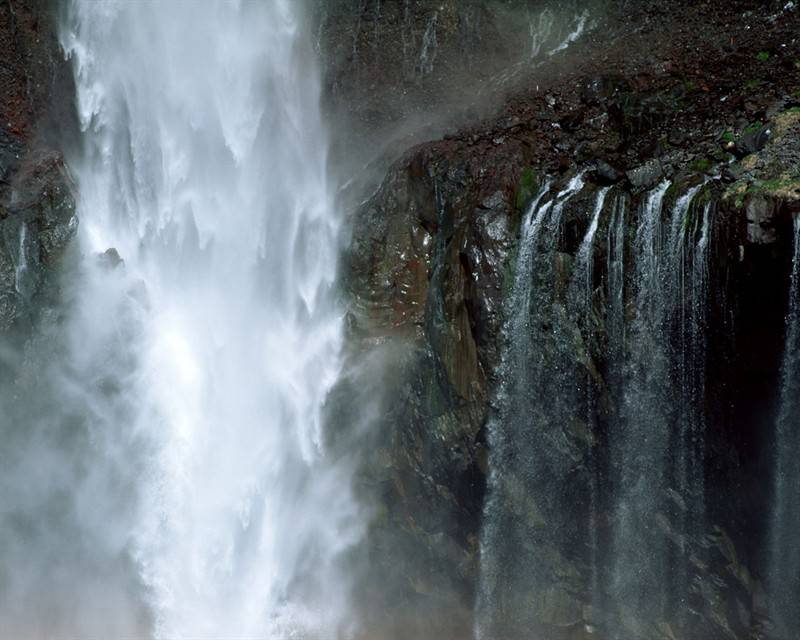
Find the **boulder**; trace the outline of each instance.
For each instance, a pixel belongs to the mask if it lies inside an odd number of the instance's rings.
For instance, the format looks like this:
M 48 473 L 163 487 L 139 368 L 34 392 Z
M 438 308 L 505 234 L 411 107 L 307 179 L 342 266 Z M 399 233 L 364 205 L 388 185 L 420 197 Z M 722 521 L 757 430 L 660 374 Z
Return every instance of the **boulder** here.
M 626 175 L 631 185 L 636 189 L 649 189 L 655 186 L 664 176 L 664 172 L 660 160 L 654 159 L 634 169 L 627 171 Z

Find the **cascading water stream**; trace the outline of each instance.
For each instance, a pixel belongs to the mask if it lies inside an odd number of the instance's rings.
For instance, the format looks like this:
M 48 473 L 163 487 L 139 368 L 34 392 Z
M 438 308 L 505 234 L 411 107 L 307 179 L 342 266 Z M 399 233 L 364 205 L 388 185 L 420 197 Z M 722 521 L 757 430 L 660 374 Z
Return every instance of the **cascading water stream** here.
M 668 228 L 664 225 L 663 202 L 670 183 L 666 182 L 650 193 L 644 205 L 637 233 L 635 256 L 636 314 L 624 349 L 615 348 L 618 358 L 625 353 L 630 364 L 627 373 L 616 373 L 624 385 L 620 423 L 613 426 L 610 434 L 612 462 L 616 475 L 613 500 L 617 505 L 613 532 L 610 594 L 617 603 L 649 615 L 654 620 L 680 618 L 685 612 L 689 581 L 686 559 L 674 559 L 674 551 L 657 529 L 677 525 L 682 532 L 701 522 L 704 516 L 703 489 L 703 457 L 704 425 L 701 404 L 705 367 L 704 309 L 707 303 L 707 253 L 710 229 L 710 211 L 707 206 L 699 217 L 691 206 L 701 186 L 693 187 L 673 204 Z M 612 289 L 610 319 L 620 314 L 613 309 L 619 294 Z M 610 279 L 615 272 L 609 267 Z
M 635 241 L 634 267 L 636 316 L 627 338 L 624 354 L 630 353 L 634 359 L 631 373 L 624 372 L 621 363 L 616 363 L 620 370 L 616 377 L 626 385 L 621 395 L 620 419 L 609 435 L 612 465 L 616 475 L 612 492 L 616 503 L 612 541 L 609 591 L 613 600 L 642 611 L 647 606 L 660 615 L 666 605 L 658 596 L 664 592 L 662 586 L 651 582 L 667 574 L 666 555 L 663 550 L 642 544 L 642 540 L 649 539 L 649 529 L 654 525 L 648 515 L 656 511 L 653 501 L 658 500 L 662 490 L 663 456 L 667 450 L 669 426 L 662 410 L 669 399 L 661 396 L 665 393 L 663 382 L 668 378 L 669 359 L 661 330 L 663 307 L 661 298 L 663 268 L 661 262 L 663 240 L 662 205 L 669 183 L 665 182 L 649 194 L 642 208 Z
M 694 217 L 691 225 L 687 225 L 684 243 L 691 247 L 690 255 L 685 259 L 689 282 L 682 283 L 686 290 L 681 308 L 682 366 L 680 370 L 681 412 L 681 431 L 684 455 L 683 474 L 680 490 L 687 500 L 691 517 L 685 523 L 694 533 L 703 530 L 705 510 L 705 436 L 706 422 L 703 405 L 706 394 L 706 367 L 707 317 L 709 302 L 709 251 L 712 229 L 712 205 L 708 202 Z
M 679 402 L 677 413 L 677 427 L 671 448 L 675 453 L 675 486 L 683 502 L 679 505 L 685 528 L 691 522 L 698 526 L 704 513 L 703 495 L 704 491 L 702 449 L 704 426 L 702 412 L 699 407 L 704 375 L 704 351 L 705 339 L 701 315 L 707 303 L 707 292 L 704 286 L 704 270 L 707 263 L 708 231 L 708 210 L 699 215 L 691 216 L 691 204 L 703 185 L 697 185 L 679 198 L 673 208 L 668 253 L 673 266 L 668 276 L 666 293 L 673 308 L 678 311 L 677 338 L 673 368 Z
M 685 545 L 664 533 L 672 527 L 691 536 L 705 517 L 703 490 L 705 426 L 702 404 L 705 381 L 705 308 L 708 302 L 708 256 L 712 227 L 712 208 L 695 204 L 703 184 L 690 189 L 669 206 L 664 206 L 671 183 L 664 182 L 645 196 L 631 253 L 633 276 L 625 278 L 627 197 L 620 194 L 608 208 L 609 189 L 598 189 L 587 215 L 588 227 L 572 259 L 561 241 L 562 225 L 571 223 L 580 204 L 565 217 L 566 206 L 584 188 L 580 174 L 548 200 L 547 185 L 524 216 L 511 290 L 506 302 L 506 337 L 495 414 L 489 422 L 490 474 L 481 543 L 481 586 L 477 610 L 478 637 L 524 637 L 525 632 L 542 632 L 561 619 L 550 598 L 559 598 L 546 571 L 570 572 L 574 562 L 587 562 L 590 573 L 567 589 L 587 588 L 593 603 L 591 620 L 612 637 L 623 638 L 632 630 L 616 626 L 627 610 L 664 628 L 684 624 L 693 577 Z M 596 285 L 594 272 L 596 236 L 608 209 L 606 296 Z M 597 349 L 608 340 L 608 361 Z M 603 437 L 609 438 L 610 453 L 604 454 Z M 607 304 L 603 323 L 602 300 Z
M 611 362 L 621 362 L 624 354 L 626 329 L 625 320 L 625 255 L 626 203 L 625 199 L 619 198 L 618 206 L 614 208 L 608 228 L 607 239 L 607 298 L 608 302 L 607 321 L 609 340 L 609 358 Z M 620 375 L 620 371 L 611 371 L 615 375 Z
M 15 289 L 19 294 L 24 294 L 24 279 L 27 269 L 26 243 L 27 241 L 27 227 L 24 221 L 20 226 L 19 241 L 17 259 L 15 267 Z
M 577 258 L 577 262 L 573 279 L 577 281 L 583 278 L 585 286 L 585 290 L 590 296 L 593 286 L 593 260 L 594 238 L 598 227 L 600 216 L 604 207 L 609 188 L 603 188 L 598 191 L 597 198 L 591 220 L 590 225 L 578 251 Z
M 800 217 L 794 217 L 794 248 L 786 325 L 780 404 L 775 433 L 774 488 L 770 543 L 769 574 L 768 579 L 771 597 L 771 615 L 781 637 L 792 637 L 800 626 L 800 612 L 797 605 L 800 594 L 800 547 L 797 543 L 797 533 L 800 528 L 800 506 L 797 499 L 800 494 L 800 431 L 797 427 L 800 423 Z
M 496 399 L 497 414 L 489 422 L 488 430 L 491 449 L 489 485 L 481 539 L 481 572 L 475 631 L 478 638 L 511 637 L 536 621 L 537 611 L 521 604 L 526 592 L 547 584 L 539 568 L 538 527 L 559 525 L 553 516 L 561 511 L 559 500 L 558 461 L 561 436 L 556 433 L 559 410 L 551 408 L 548 394 L 543 389 L 548 373 L 542 346 L 548 331 L 546 327 L 551 310 L 555 246 L 565 207 L 584 186 L 583 175 L 579 174 L 549 200 L 545 201 L 550 185 L 548 181 L 533 201 L 524 217 L 510 295 L 506 302 L 506 345 L 501 362 L 501 380 Z M 548 495 L 546 487 L 556 488 Z
M 598 190 L 596 200 L 589 227 L 578 250 L 569 293 L 572 317 L 582 318 L 585 335 L 590 336 L 595 329 L 594 294 L 595 290 L 594 275 L 594 241 L 610 187 Z M 591 582 L 591 591 L 595 599 L 599 598 L 600 589 L 599 556 L 600 544 L 597 533 L 597 522 L 590 522 L 590 544 L 591 553 L 590 564 L 592 573 Z M 587 368 L 582 381 L 576 379 L 574 383 L 585 388 L 585 418 L 589 433 L 596 433 L 595 414 L 597 409 L 593 395 L 592 374 Z M 592 518 L 600 511 L 599 504 L 600 488 L 599 483 L 601 468 L 600 461 L 593 459 L 590 486 L 590 503 L 589 510 Z M 624 200 L 620 197 L 615 204 L 615 210 L 624 205 Z M 591 357 L 586 353 L 587 363 Z
M 131 487 L 128 519 L 132 532 L 124 547 L 136 565 L 155 637 L 233 637 L 284 638 L 295 632 L 326 636 L 344 622 L 346 584 L 336 569 L 336 557 L 360 534 L 346 470 L 326 458 L 322 405 L 338 374 L 342 319 L 334 300 L 338 223 L 326 177 L 326 138 L 319 111 L 320 87 L 300 3 L 291 0 L 257 3 L 190 2 L 148 3 L 77 1 L 73 4 L 61 39 L 74 64 L 86 152 L 70 164 L 79 186 L 84 279 L 72 323 L 74 376 L 90 391 L 84 398 L 98 457 L 116 451 Z M 113 247 L 124 262 L 95 257 Z
M 496 540 L 502 535 L 501 524 L 492 519 L 493 512 L 504 508 L 503 504 L 493 504 L 504 499 L 499 496 L 500 489 L 492 488 L 486 506 L 481 543 L 481 566 L 480 589 L 477 603 L 476 640 L 488 640 L 494 631 L 495 615 L 504 615 L 503 606 L 499 602 L 504 559 L 497 556 Z M 550 186 L 549 180 L 541 189 L 530 205 L 523 220 L 512 288 L 508 304 L 509 322 L 514 336 L 524 337 L 527 320 L 526 314 L 519 313 L 519 309 L 528 309 L 530 301 L 530 287 L 536 244 L 543 220 L 552 205 L 551 201 L 539 207 L 542 200 L 548 193 Z M 490 470 L 490 487 L 499 484 L 506 485 L 507 481 L 502 464 L 513 455 L 513 445 L 495 428 L 489 433 L 492 439 L 494 462 Z M 503 375 L 498 395 L 498 406 L 502 408 L 509 399 L 511 380 L 507 375 Z M 510 346 L 504 355 L 503 374 L 510 374 L 512 365 L 506 362 L 510 356 Z

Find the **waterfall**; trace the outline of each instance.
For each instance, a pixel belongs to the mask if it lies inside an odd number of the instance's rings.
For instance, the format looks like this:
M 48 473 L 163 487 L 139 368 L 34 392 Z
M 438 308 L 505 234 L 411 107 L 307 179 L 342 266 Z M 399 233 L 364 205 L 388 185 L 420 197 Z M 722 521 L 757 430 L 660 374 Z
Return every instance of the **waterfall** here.
M 15 267 L 15 290 L 20 294 L 24 294 L 24 285 L 23 281 L 28 268 L 26 251 L 27 235 L 27 226 L 23 220 L 20 226 L 19 243 L 18 248 L 17 261 Z
M 662 205 L 670 182 L 664 182 L 649 194 L 642 208 L 634 246 L 634 298 L 636 313 L 623 353 L 628 355 L 630 370 L 616 376 L 624 385 L 618 419 L 611 427 L 609 439 L 614 482 L 611 492 L 615 506 L 614 525 L 612 530 L 609 592 L 612 600 L 640 612 L 648 611 L 653 619 L 661 618 L 666 612 L 666 589 L 662 582 L 668 571 L 668 557 L 664 542 L 660 540 L 653 517 L 660 508 L 664 489 L 665 459 L 668 453 L 670 428 L 668 415 L 671 399 L 667 386 L 670 365 L 667 336 L 664 328 L 668 307 L 666 285 L 670 261 L 664 259 L 664 236 Z
M 626 201 L 621 197 L 618 201 L 618 206 L 614 208 L 607 232 L 607 298 L 608 302 L 607 319 L 607 328 L 609 339 L 609 359 L 613 362 L 621 362 L 624 350 L 626 329 L 625 322 L 625 244 L 626 214 Z
M 552 10 L 545 8 L 538 16 L 538 20 L 534 20 L 532 16 L 528 15 L 529 28 L 529 32 L 531 44 L 530 59 L 532 60 L 538 57 L 543 46 L 550 36 L 555 22 L 555 16 Z
M 603 188 L 598 191 L 595 206 L 589 227 L 578 251 L 575 272 L 573 276 L 574 280 L 583 280 L 587 297 L 590 296 L 593 288 L 593 259 L 594 239 L 609 188 Z
M 568 34 L 562 42 L 547 54 L 551 56 L 568 48 L 570 44 L 571 44 L 578 40 L 583 34 L 586 28 L 589 15 L 588 10 L 575 17 L 575 26 L 573 31 Z
M 706 282 L 709 212 L 707 206 L 701 216 L 692 216 L 690 208 L 693 200 L 703 186 L 699 185 L 692 188 L 676 202 L 671 223 L 669 254 L 673 266 L 668 288 L 673 307 L 678 310 L 677 343 L 674 366 L 679 403 L 677 411 L 677 425 L 675 442 L 670 446 L 676 453 L 676 484 L 682 503 L 678 505 L 684 525 L 691 523 L 697 526 L 701 524 L 698 518 L 704 510 L 703 499 L 703 417 L 699 407 L 703 400 L 705 343 L 704 316 L 707 300 Z M 697 511 L 689 517 L 688 510 Z
M 627 248 L 628 198 L 620 193 L 608 207 L 610 188 L 597 188 L 590 210 L 572 200 L 585 186 L 579 174 L 552 196 L 549 182 L 537 195 L 523 217 L 510 291 L 505 302 L 505 330 L 499 382 L 488 427 L 490 471 L 481 542 L 481 569 L 477 613 L 478 638 L 523 637 L 525 632 L 541 633 L 575 619 L 577 606 L 570 593 L 587 592 L 593 611 L 582 619 L 614 638 L 628 637 L 632 629 L 616 625 L 632 615 L 665 629 L 684 626 L 693 577 L 686 537 L 703 531 L 704 514 L 705 419 L 704 415 L 706 306 L 708 301 L 708 259 L 713 227 L 713 206 L 698 204 L 703 184 L 695 186 L 666 206 L 671 185 L 667 180 L 644 196 L 630 253 Z M 583 215 L 589 224 L 572 257 L 564 251 L 570 240 L 562 238 L 563 226 Z M 595 247 L 599 230 L 605 227 L 605 289 L 595 278 Z M 626 280 L 625 262 L 630 254 L 632 277 Z M 692 558 L 702 562 L 702 549 L 693 549 Z M 584 562 L 589 573 L 579 575 Z
M 71 323 L 70 384 L 81 389 L 94 458 L 114 456 L 119 482 L 128 482 L 125 522 L 131 527 L 120 547 L 131 560 L 155 638 L 285 638 L 297 633 L 327 638 L 344 620 L 347 585 L 337 570 L 337 558 L 360 534 L 347 470 L 327 455 L 323 410 L 327 392 L 337 380 L 342 329 L 334 294 L 339 222 L 326 178 L 326 136 L 319 111 L 320 83 L 299 1 L 134 3 L 75 0 L 62 33 L 63 46 L 73 60 L 85 151 L 70 164 L 79 186 L 83 274 Z M 122 259 L 118 266 L 96 258 L 112 247 Z
M 419 76 L 422 77 L 432 74 L 434 69 L 434 63 L 436 58 L 438 45 L 437 36 L 438 11 L 434 11 L 428 21 L 422 38 L 422 42 L 417 65 Z
M 481 538 L 481 562 L 476 624 L 478 638 L 509 637 L 537 622 L 546 603 L 548 581 L 541 564 L 543 527 L 553 527 L 565 533 L 570 529 L 562 517 L 563 479 L 568 472 L 561 452 L 566 436 L 561 430 L 565 423 L 560 418 L 572 409 L 569 398 L 555 406 L 551 387 L 560 385 L 548 367 L 544 344 L 552 339 L 547 328 L 552 318 L 557 239 L 566 205 L 584 186 L 583 175 L 579 173 L 549 199 L 550 183 L 546 183 L 532 202 L 523 219 L 511 290 L 506 302 L 505 346 L 500 370 L 501 380 L 495 399 L 495 415 L 489 420 L 490 471 Z M 524 602 L 532 588 L 536 593 L 539 603 Z
M 598 189 L 590 224 L 578 250 L 570 288 L 571 316 L 583 319 L 583 332 L 587 337 L 592 336 L 597 327 L 594 300 L 595 287 L 594 276 L 594 241 L 610 187 Z M 590 543 L 591 590 L 593 598 L 598 598 L 600 591 L 600 574 L 598 569 L 600 562 L 600 543 L 595 515 L 600 511 L 600 479 L 602 464 L 595 454 L 591 462 L 591 471 L 589 508 L 590 518 Z M 585 389 L 585 406 L 584 413 L 588 432 L 594 434 L 596 430 L 596 399 L 593 392 L 592 372 L 588 366 L 582 376 L 578 376 L 574 384 Z M 615 210 L 625 205 L 621 196 L 614 205 Z M 591 355 L 587 352 L 585 361 L 590 362 Z
M 677 621 L 685 617 L 690 578 L 684 547 L 675 548 L 669 534 L 672 527 L 684 532 L 699 526 L 704 516 L 703 489 L 703 464 L 704 422 L 702 406 L 705 370 L 705 313 L 708 291 L 707 255 L 710 232 L 710 207 L 706 206 L 699 217 L 693 203 L 701 187 L 693 187 L 675 202 L 666 220 L 663 204 L 670 182 L 664 182 L 647 196 L 641 211 L 634 247 L 634 293 L 635 315 L 628 333 L 621 329 L 621 275 L 615 272 L 622 255 L 609 261 L 609 326 L 617 336 L 624 332 L 624 348 L 612 347 L 611 353 L 627 359 L 628 364 L 612 363 L 615 380 L 623 382 L 621 414 L 611 426 L 610 439 L 614 483 L 611 492 L 616 506 L 613 525 L 609 592 L 617 606 L 636 611 L 654 621 Z M 609 233 L 616 246 L 620 242 Z M 610 248 L 610 256 L 620 249 Z
M 503 432 L 499 423 L 492 422 L 489 436 L 492 452 L 489 483 L 490 488 L 483 521 L 479 591 L 476 606 L 476 640 L 490 640 L 495 630 L 495 617 L 507 614 L 498 606 L 505 559 L 497 556 L 497 543 L 502 534 L 502 525 L 493 518 L 505 508 L 500 492 L 507 487 L 504 468 L 500 466 L 514 454 L 514 443 Z M 530 204 L 523 220 L 511 292 L 506 305 L 510 329 L 508 339 L 509 345 L 503 355 L 501 382 L 497 400 L 499 411 L 510 401 L 510 397 L 513 372 L 510 357 L 511 341 L 525 338 L 532 272 L 534 263 L 535 248 L 544 218 L 552 206 L 552 202 L 539 206 L 551 187 L 548 180 Z
M 703 410 L 706 394 L 706 366 L 707 318 L 709 302 L 709 249 L 712 230 L 712 203 L 707 203 L 702 209 L 702 215 L 694 215 L 692 224 L 688 225 L 684 242 L 692 247 L 686 261 L 690 283 L 683 281 L 684 299 L 681 309 L 681 357 L 680 383 L 681 405 L 681 430 L 685 460 L 681 488 L 682 495 L 689 503 L 690 518 L 685 523 L 694 533 L 703 530 L 705 509 L 705 416 Z
M 651 534 L 652 520 L 662 489 L 663 457 L 667 451 L 669 427 L 664 411 L 669 402 L 664 383 L 668 376 L 669 365 L 664 336 L 661 330 L 663 312 L 662 285 L 664 267 L 661 262 L 663 240 L 662 203 L 670 183 L 664 182 L 648 195 L 641 212 L 636 234 L 634 251 L 635 321 L 629 332 L 625 353 L 630 353 L 632 372 L 622 372 L 618 377 L 624 381 L 619 418 L 609 435 L 614 481 L 612 492 L 616 506 L 612 536 L 610 593 L 614 601 L 626 603 L 634 609 L 643 610 L 648 603 L 660 615 L 665 603 L 657 601 L 664 589 L 657 583 L 667 572 L 664 551 L 641 541 L 658 537 Z
M 797 464 L 800 459 L 800 434 L 797 427 L 800 422 L 800 217 L 794 217 L 794 248 L 788 306 L 780 399 L 775 435 L 774 486 L 770 548 L 769 585 L 771 596 L 771 614 L 781 637 L 792 637 L 800 625 L 800 615 L 797 604 L 800 593 L 800 548 L 797 543 L 797 534 L 800 529 L 800 507 L 797 502 L 800 491 L 800 471 Z

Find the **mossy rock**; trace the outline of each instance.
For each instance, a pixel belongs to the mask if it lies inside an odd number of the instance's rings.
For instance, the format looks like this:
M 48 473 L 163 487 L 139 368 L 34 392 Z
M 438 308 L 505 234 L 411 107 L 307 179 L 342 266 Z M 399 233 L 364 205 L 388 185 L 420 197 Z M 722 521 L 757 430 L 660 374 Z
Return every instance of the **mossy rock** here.
M 800 107 L 794 107 L 782 113 L 775 117 L 772 128 L 772 143 L 784 137 L 796 127 L 800 127 Z
M 537 193 L 540 186 L 540 182 L 534 170 L 530 167 L 526 167 L 522 172 L 518 189 L 515 203 L 518 210 L 523 210 Z
M 690 167 L 691 171 L 698 173 L 706 174 L 710 173 L 713 166 L 713 162 L 707 158 L 697 158 L 691 163 Z

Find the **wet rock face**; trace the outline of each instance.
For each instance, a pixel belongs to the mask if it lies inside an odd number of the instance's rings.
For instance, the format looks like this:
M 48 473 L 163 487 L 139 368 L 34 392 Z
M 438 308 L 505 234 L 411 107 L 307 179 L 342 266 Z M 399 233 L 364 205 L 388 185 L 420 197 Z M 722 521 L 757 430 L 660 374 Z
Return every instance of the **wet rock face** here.
M 49 2 L 33 0 L 27 2 L 7 2 L 0 5 L 0 119 L 0 334 L 14 327 L 23 328 L 33 323 L 44 291 L 56 288 L 58 265 L 77 228 L 72 190 L 59 149 L 74 142 L 78 130 L 71 73 L 57 41 L 54 16 Z
M 326 107 L 333 121 L 344 125 L 345 140 L 334 135 L 335 147 L 344 146 L 350 155 L 359 146 L 368 157 L 399 138 L 406 147 L 421 136 L 436 136 L 446 129 L 478 117 L 502 94 L 503 90 L 564 41 L 573 30 L 588 23 L 588 12 L 601 3 L 596 0 L 573 0 L 557 3 L 529 0 L 321 0 L 313 6 L 318 48 L 325 63 L 323 70 Z
M 799 16 L 790 11 L 777 22 L 754 4 L 742 2 L 724 10 L 712 5 L 641 3 L 637 29 L 627 34 L 615 22 L 594 42 L 576 44 L 556 66 L 561 74 L 556 81 L 543 70 L 539 88 L 517 92 L 495 116 L 440 141 L 417 146 L 394 164 L 377 193 L 353 214 L 353 241 L 343 269 L 352 303 L 351 343 L 357 353 L 392 353 L 380 413 L 375 459 L 364 472 L 387 506 L 372 534 L 382 552 L 373 559 L 389 574 L 395 561 L 405 568 L 387 596 L 377 584 L 372 597 L 382 606 L 421 614 L 444 602 L 463 629 L 469 628 L 477 581 L 478 537 L 488 469 L 484 426 L 490 412 L 502 347 L 503 305 L 517 246 L 521 213 L 545 173 L 562 180 L 587 167 L 587 179 L 626 195 L 631 212 L 638 211 L 648 191 L 668 177 L 673 183 L 669 202 L 708 179 L 695 208 L 711 205 L 714 239 L 709 270 L 707 398 L 709 530 L 691 533 L 667 512 L 649 529 L 689 566 L 693 586 L 691 605 L 701 637 L 760 638 L 767 630 L 757 557 L 762 538 L 763 503 L 752 489 L 767 472 L 763 442 L 779 371 L 791 247 L 791 217 L 797 213 L 797 139 L 794 104 L 780 97 L 799 91 L 796 76 L 785 71 L 795 63 L 791 54 L 756 58 L 761 47 L 778 52 L 783 41 L 790 42 Z M 551 637 L 597 637 L 598 627 L 579 585 L 588 571 L 581 557 L 565 559 L 555 539 L 549 561 L 554 575 L 569 576 L 533 604 Z M 588 447 L 605 448 L 610 399 L 604 396 L 609 355 L 608 328 L 600 321 L 590 338 L 576 347 L 575 360 L 594 373 L 598 431 L 585 439 Z M 589 225 L 590 203 L 577 203 L 561 225 L 553 273 L 566 289 L 577 249 Z M 635 638 L 683 637 L 679 622 L 656 626 L 621 610 L 622 623 Z M 769 79 L 755 92 L 735 64 L 758 60 L 754 73 Z M 624 255 L 627 270 L 638 219 L 635 212 L 626 223 Z M 608 254 L 598 246 L 594 268 L 598 278 L 607 278 Z M 569 461 L 577 484 L 589 472 L 576 454 Z M 574 332 L 569 312 L 553 315 L 564 335 Z M 707 24 L 700 41 L 681 26 L 695 21 Z M 597 236 L 608 236 L 608 220 L 603 218 Z
M 523 147 L 484 141 L 444 143 L 412 151 L 395 166 L 381 188 L 359 212 L 353 222 L 353 240 L 345 259 L 345 282 L 352 298 L 351 341 L 360 353 L 386 353 L 383 377 L 390 387 L 379 409 L 381 416 L 371 428 L 377 453 L 365 471 L 373 486 L 385 487 L 386 495 L 368 497 L 390 506 L 376 538 L 391 548 L 377 560 L 386 575 L 396 575 L 396 569 L 414 556 L 413 569 L 393 586 L 391 601 L 375 604 L 380 612 L 390 607 L 418 618 L 425 629 L 450 634 L 469 630 L 477 559 L 478 526 L 485 480 L 485 447 L 481 430 L 486 418 L 491 378 L 497 366 L 505 270 L 519 223 L 516 186 L 527 155 Z M 430 596 L 438 593 L 454 612 L 452 617 L 438 620 Z M 431 606 L 430 618 L 423 612 Z
M 482 429 L 490 412 L 502 346 L 503 306 L 517 244 L 521 215 L 543 173 L 529 164 L 530 154 L 514 135 L 500 143 L 484 138 L 456 138 L 415 148 L 393 168 L 381 188 L 356 215 L 345 271 L 352 301 L 351 340 L 362 353 L 384 349 L 394 369 L 375 429 L 377 456 L 365 473 L 372 484 L 382 487 L 381 502 L 389 506 L 373 535 L 383 543 L 378 562 L 388 574 L 398 561 L 405 566 L 404 580 L 374 606 L 421 613 L 443 598 L 468 629 L 477 576 L 477 542 L 485 493 L 487 445 Z M 698 191 L 693 216 L 710 204 L 715 238 L 708 306 L 709 391 L 705 410 L 716 417 L 708 433 L 711 522 L 707 531 L 687 531 L 680 515 L 687 509 L 679 493 L 665 500 L 676 508 L 657 514 L 642 547 L 656 547 L 665 539 L 677 562 L 688 563 L 691 585 L 691 632 L 735 638 L 757 637 L 764 628 L 763 588 L 753 570 L 752 522 L 759 519 L 747 497 L 728 490 L 754 470 L 735 461 L 752 453 L 751 433 L 741 426 L 749 420 L 738 411 L 764 412 L 770 396 L 744 388 L 752 350 L 760 351 L 764 370 L 778 372 L 780 357 L 779 338 L 771 351 L 743 344 L 755 338 L 751 327 L 732 329 L 759 308 L 764 332 L 780 336 L 788 267 L 791 199 L 774 200 L 772 226 L 780 251 L 765 255 L 762 241 L 749 233 L 750 200 L 730 201 L 721 182 Z M 529 519 L 548 574 L 562 576 L 547 591 L 518 604 L 533 615 L 541 632 L 552 638 L 571 637 L 587 627 L 602 628 L 607 612 L 593 612 L 582 584 L 591 571 L 571 540 L 553 538 L 554 522 L 521 491 L 518 518 Z M 573 363 L 593 377 L 591 396 L 597 398 L 596 432 L 565 438 L 578 443 L 573 450 L 557 452 L 575 484 L 574 497 L 559 509 L 576 520 L 566 530 L 578 531 L 590 471 L 586 450 L 606 447 L 608 422 L 614 419 L 606 381 L 612 368 L 607 321 L 599 311 L 591 334 L 574 342 L 572 355 L 559 344 L 538 345 L 552 375 Z M 555 295 L 552 334 L 580 336 L 579 319 L 570 314 L 569 282 L 580 240 L 586 234 L 596 191 L 589 185 L 567 210 L 556 243 L 553 268 Z M 683 623 L 675 621 L 653 624 L 622 608 L 614 620 L 637 638 L 683 637 Z M 629 202 L 624 253 L 632 252 L 645 192 L 633 182 L 619 183 L 611 195 Z M 672 176 L 669 204 L 705 177 L 688 169 Z M 596 250 L 594 270 L 599 281 L 607 278 L 608 255 L 601 241 Z M 602 217 L 597 237 L 609 236 L 609 218 Z M 594 523 L 603 535 L 610 512 Z
M 15 175 L 14 187 L 9 190 L 6 203 L 0 204 L 0 314 L 0 332 L 5 331 L 20 323 L 32 323 L 35 316 L 35 298 L 49 284 L 53 284 L 60 261 L 77 229 L 77 221 L 71 187 L 59 154 L 38 158 Z

